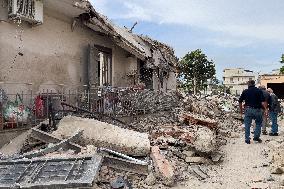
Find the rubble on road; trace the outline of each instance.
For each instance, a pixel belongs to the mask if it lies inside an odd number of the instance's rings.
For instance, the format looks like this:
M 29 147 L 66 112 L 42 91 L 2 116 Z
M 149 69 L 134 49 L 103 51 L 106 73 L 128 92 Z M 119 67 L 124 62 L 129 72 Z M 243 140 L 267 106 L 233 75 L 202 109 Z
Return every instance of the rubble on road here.
M 138 92 L 127 93 L 123 98 L 124 105 L 129 105 L 128 115 L 117 114 L 117 117 L 108 116 L 110 120 L 98 120 L 73 116 L 63 117 L 54 130 L 46 129 L 40 125 L 30 130 L 30 134 L 23 146 L 21 155 L 15 155 L 16 159 L 32 159 L 42 157 L 53 159 L 61 157 L 68 158 L 91 156 L 95 154 L 102 156 L 102 164 L 96 184 L 97 188 L 107 188 L 120 186 L 138 188 L 164 188 L 172 186 L 177 182 L 185 181 L 191 173 L 201 180 L 208 178 L 208 176 L 199 165 L 217 164 L 222 158 L 222 154 L 218 151 L 220 146 L 225 145 L 227 137 L 237 137 L 241 127 L 241 122 L 233 118 L 232 114 L 237 113 L 237 103 L 234 97 L 227 95 L 219 95 L 203 97 L 187 96 L 179 94 L 175 92 L 166 94 L 147 90 Z M 74 132 L 79 130 L 82 132 L 78 140 L 73 141 Z M 118 120 L 115 125 L 111 124 L 113 120 Z M 87 116 L 85 111 L 84 117 L 95 117 Z M 5 153 L 0 156 L 5 157 Z

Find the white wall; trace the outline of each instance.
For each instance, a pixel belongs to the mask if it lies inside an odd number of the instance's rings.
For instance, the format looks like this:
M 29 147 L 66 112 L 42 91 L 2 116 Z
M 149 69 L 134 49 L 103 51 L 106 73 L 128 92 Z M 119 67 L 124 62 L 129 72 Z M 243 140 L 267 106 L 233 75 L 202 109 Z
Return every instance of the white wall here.
M 134 67 L 135 60 L 130 60 L 127 56 L 127 52 L 114 44 L 111 40 L 104 36 L 99 35 L 81 24 L 77 25 L 72 33 L 71 28 L 71 23 L 65 20 L 59 20 L 60 16 L 56 15 L 56 19 L 50 12 L 45 12 L 43 25 L 32 27 L 25 23 L 18 25 L 12 22 L 0 22 L 0 81 L 22 83 L 33 83 L 32 87 L 34 91 L 43 88 L 52 88 L 58 90 L 62 87 L 57 86 L 62 83 L 70 88 L 76 88 L 87 83 L 88 44 L 95 44 L 110 48 L 113 50 L 113 82 L 114 86 L 126 86 L 125 76 L 127 67 Z

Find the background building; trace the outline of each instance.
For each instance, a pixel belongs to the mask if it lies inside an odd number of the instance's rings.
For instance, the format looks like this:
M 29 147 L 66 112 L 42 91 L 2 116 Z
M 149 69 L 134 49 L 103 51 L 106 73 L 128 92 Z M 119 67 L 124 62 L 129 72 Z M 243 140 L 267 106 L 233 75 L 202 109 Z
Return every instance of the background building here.
M 230 68 L 228 69 L 224 69 L 223 74 L 223 84 L 230 89 L 231 94 L 238 95 L 240 95 L 241 94 L 243 90 L 247 88 L 247 81 L 252 80 L 256 80 L 256 76 L 254 72 L 249 70 L 246 70 L 242 68 Z
M 262 74 L 264 75 L 260 75 L 259 78 L 260 85 L 264 85 L 267 88 L 272 88 L 274 92 L 278 97 L 283 99 L 284 97 L 284 75 L 282 74 Z

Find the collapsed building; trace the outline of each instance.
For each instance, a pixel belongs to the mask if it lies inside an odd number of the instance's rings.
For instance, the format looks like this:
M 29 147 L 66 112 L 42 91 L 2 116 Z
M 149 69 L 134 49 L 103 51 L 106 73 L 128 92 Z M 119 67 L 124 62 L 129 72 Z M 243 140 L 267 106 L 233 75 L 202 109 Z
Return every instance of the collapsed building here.
M 240 122 L 230 119 L 231 113 L 235 111 L 235 99 L 231 96 L 217 96 L 202 98 L 184 96 L 176 92 L 176 69 L 177 59 L 172 48 L 148 37 L 133 34 L 131 29 L 118 27 L 104 16 L 98 13 L 88 1 L 70 0 L 0 0 L 0 72 L 1 89 L 0 94 L 0 129 L 25 127 L 27 131 L 18 136 L 22 131 L 17 130 L 11 139 L 1 140 L 0 148 L 0 188 L 63 188 L 90 187 L 105 188 L 131 188 L 129 181 L 134 188 L 160 188 L 173 186 L 177 182 L 186 180 L 190 171 L 202 179 L 209 177 L 199 166 L 220 161 L 221 157 L 217 148 L 224 143 L 224 137 L 233 137 L 238 130 Z M 70 90 L 86 90 L 88 92 L 71 94 Z M 98 88 L 106 88 L 110 93 L 103 94 Z M 8 135 L 0 131 L 0 137 Z M 96 94 L 95 101 L 92 96 L 94 90 Z M 28 93 L 19 93 L 19 91 L 28 91 Z M 2 142 L 8 143 L 2 148 Z
M 162 43 L 144 36 L 136 35 L 129 29 L 120 27 L 114 24 L 106 17 L 98 13 L 89 1 L 81 0 L 65 0 L 61 1 L 45 0 L 0 0 L 0 42 L 1 82 L 24 83 L 32 84 L 32 88 L 37 91 L 47 87 L 56 91 L 60 89 L 60 85 L 64 85 L 68 89 L 72 89 L 84 86 L 89 89 L 103 86 L 122 87 L 134 86 L 143 83 L 147 89 L 151 89 L 165 91 L 176 89 L 176 79 L 175 66 L 177 62 L 173 49 Z M 23 88 L 28 87 L 19 84 L 17 87 Z

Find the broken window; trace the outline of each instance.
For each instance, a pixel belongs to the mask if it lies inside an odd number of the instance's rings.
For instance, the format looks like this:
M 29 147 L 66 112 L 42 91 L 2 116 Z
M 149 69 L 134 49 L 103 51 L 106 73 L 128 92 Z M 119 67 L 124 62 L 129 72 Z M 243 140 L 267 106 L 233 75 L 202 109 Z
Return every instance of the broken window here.
M 99 46 L 92 46 L 94 47 L 90 47 L 90 53 L 88 69 L 88 78 L 90 87 L 106 86 L 110 86 L 112 83 L 112 54 L 111 49 L 106 48 Z
M 139 73 L 140 77 L 139 78 L 141 82 L 145 84 L 146 89 L 153 89 L 153 70 L 148 68 L 146 68 L 146 66 L 145 62 L 144 62 L 140 60 L 138 62 L 139 69 Z

